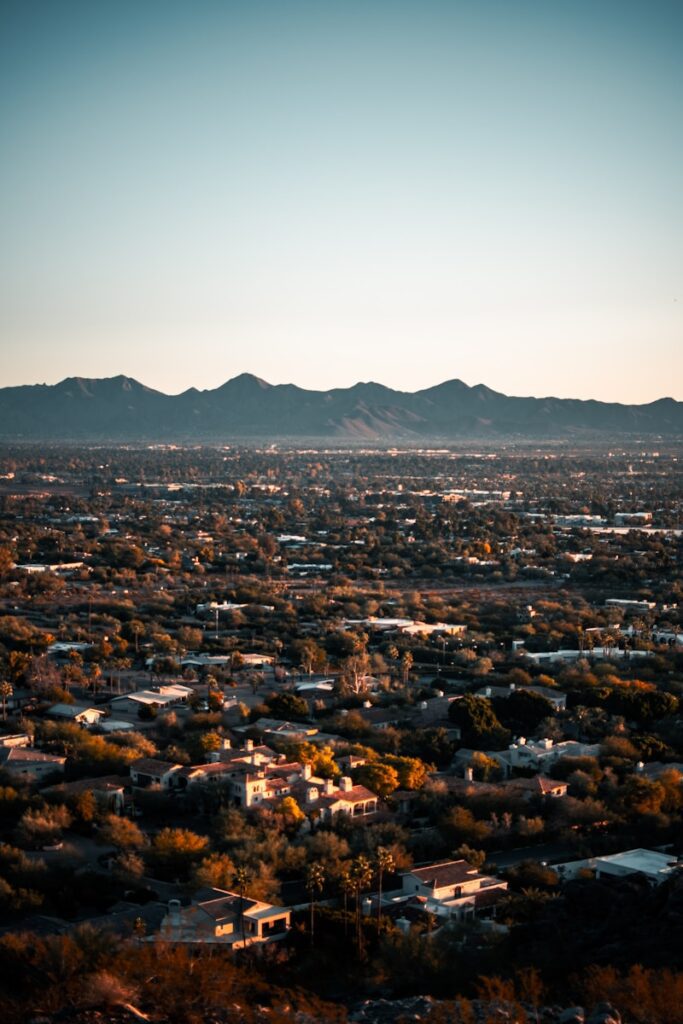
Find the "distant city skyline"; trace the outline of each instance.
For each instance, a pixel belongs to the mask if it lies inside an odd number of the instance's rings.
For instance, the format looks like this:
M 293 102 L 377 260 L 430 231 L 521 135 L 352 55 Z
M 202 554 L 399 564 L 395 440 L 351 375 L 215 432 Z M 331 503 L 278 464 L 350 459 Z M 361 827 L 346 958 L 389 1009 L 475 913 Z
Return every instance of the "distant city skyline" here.
M 420 0 L 197 0 L 121 0 L 115 4 L 67 0 L 5 0 L 0 9 L 0 386 L 57 382 L 69 376 L 106 377 L 122 373 L 167 393 L 213 388 L 242 372 L 319 391 L 369 380 L 412 392 L 455 377 L 509 394 L 645 403 L 667 395 L 683 401 L 683 61 L 683 4 L 665 0 L 556 0 Z

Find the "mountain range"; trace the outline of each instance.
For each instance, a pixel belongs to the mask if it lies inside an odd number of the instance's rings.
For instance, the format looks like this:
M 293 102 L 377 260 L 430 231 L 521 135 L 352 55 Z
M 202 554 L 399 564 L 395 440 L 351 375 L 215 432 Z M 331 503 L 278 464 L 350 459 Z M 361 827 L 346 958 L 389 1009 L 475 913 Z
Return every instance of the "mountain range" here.
M 480 384 L 470 387 L 457 378 L 417 392 L 401 392 L 372 382 L 326 391 L 312 391 L 290 384 L 272 385 L 252 375 L 243 374 L 212 390 L 190 389 L 178 395 L 166 395 L 125 376 L 100 379 L 68 378 L 55 385 L 33 385 L 0 388 L 0 439 L 9 440 L 122 441 L 194 441 L 223 442 L 232 440 L 296 438 L 365 441 L 401 441 L 526 438 L 533 439 L 639 436 L 683 437 L 683 403 L 667 397 L 642 406 L 558 398 L 509 397 Z

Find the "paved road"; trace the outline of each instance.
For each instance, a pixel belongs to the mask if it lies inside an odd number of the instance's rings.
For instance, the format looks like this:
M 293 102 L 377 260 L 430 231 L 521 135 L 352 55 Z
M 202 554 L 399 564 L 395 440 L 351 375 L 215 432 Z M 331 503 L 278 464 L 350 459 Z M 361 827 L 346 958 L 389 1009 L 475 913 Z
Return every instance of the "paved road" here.
M 572 845 L 559 843 L 549 843 L 539 845 L 494 852 L 487 856 L 487 861 L 501 869 L 513 866 L 525 860 L 543 861 L 550 864 L 570 860 L 576 856 L 576 852 Z

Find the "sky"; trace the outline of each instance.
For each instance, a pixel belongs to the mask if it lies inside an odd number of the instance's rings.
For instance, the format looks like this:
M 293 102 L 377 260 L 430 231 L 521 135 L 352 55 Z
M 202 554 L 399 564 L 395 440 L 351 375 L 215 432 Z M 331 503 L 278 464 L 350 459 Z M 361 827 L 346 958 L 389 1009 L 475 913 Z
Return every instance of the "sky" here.
M 166 392 L 215 387 L 241 372 L 312 388 L 340 387 L 369 379 L 411 392 L 455 377 L 512 394 L 645 402 L 667 395 L 683 400 L 683 3 L 676 0 L 384 0 L 0 0 L 0 385 L 56 382 L 68 376 L 101 377 L 123 373 Z

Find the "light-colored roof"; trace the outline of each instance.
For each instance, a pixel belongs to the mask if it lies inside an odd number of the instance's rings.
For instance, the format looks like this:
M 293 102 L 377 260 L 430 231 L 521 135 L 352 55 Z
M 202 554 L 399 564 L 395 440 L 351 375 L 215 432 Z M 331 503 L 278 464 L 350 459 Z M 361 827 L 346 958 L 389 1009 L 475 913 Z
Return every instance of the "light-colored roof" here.
M 87 705 L 73 705 L 61 703 L 57 703 L 48 709 L 48 714 L 68 718 L 75 718 L 86 712 L 100 716 L 106 714 L 103 710 Z
M 660 852 L 641 848 L 618 853 L 595 858 L 596 866 L 611 864 L 633 871 L 651 875 L 658 874 L 668 874 L 677 867 L 677 858 Z
M 66 759 L 65 757 L 37 751 L 33 748 L 19 747 L 0 748 L 0 762 L 7 764 L 21 763 L 27 765 L 32 763 L 39 764 L 46 764 L 63 765 Z
M 111 702 L 113 705 L 121 701 L 127 700 L 131 700 L 138 703 L 151 705 L 156 704 L 169 704 L 177 700 L 179 695 L 175 694 L 163 694 L 152 691 L 140 691 L 114 697 Z

